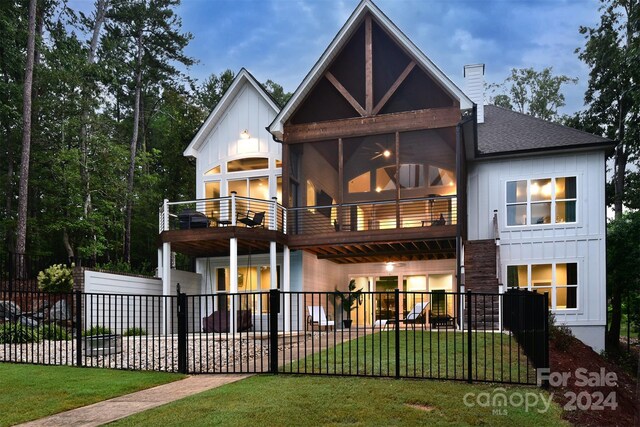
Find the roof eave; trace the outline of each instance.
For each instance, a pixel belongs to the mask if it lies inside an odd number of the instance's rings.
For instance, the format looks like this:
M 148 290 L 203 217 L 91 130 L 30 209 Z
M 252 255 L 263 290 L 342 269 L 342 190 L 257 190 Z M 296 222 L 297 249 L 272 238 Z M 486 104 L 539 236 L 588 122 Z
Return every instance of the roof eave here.
M 217 123 L 230 104 L 234 100 L 245 81 L 252 85 L 273 110 L 278 113 L 280 109 L 271 96 L 266 92 L 264 88 L 247 69 L 242 68 L 238 73 L 229 87 L 220 100 L 213 109 L 190 143 L 184 151 L 182 156 L 189 157 L 197 157 L 198 150 L 203 144 L 208 133 Z
M 607 154 L 610 154 L 617 144 L 617 141 L 604 141 L 602 142 L 594 143 L 576 144 L 568 146 L 560 146 L 529 149 L 505 151 L 490 153 L 484 153 L 480 152 L 476 153 L 475 160 L 488 160 L 496 158 L 504 158 L 515 157 L 525 155 L 541 155 L 550 154 L 549 152 L 556 154 L 567 152 L 603 151 Z

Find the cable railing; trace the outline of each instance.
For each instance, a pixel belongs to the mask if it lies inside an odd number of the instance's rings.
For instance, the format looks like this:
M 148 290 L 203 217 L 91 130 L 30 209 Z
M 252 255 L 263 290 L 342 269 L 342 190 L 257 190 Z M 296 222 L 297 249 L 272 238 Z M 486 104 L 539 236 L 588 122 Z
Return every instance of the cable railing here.
M 294 208 L 288 209 L 289 225 L 289 234 L 311 234 L 333 232 L 345 232 L 444 226 L 457 224 L 457 198 L 453 196 L 437 196 L 431 197 L 397 200 L 352 203 Z
M 187 201 L 171 202 L 165 199 L 159 210 L 159 232 L 174 230 L 187 230 L 234 226 L 253 228 L 262 228 L 286 233 L 286 212 L 283 206 L 279 204 L 275 198 L 271 200 L 257 199 L 237 196 L 233 194 L 229 197 L 200 199 Z
M 301 235 L 308 234 L 399 229 L 408 228 L 437 227 L 457 224 L 457 198 L 453 196 L 438 196 L 397 200 L 374 201 L 290 208 L 286 209 L 274 199 L 266 200 L 242 197 L 233 195 L 229 197 L 214 198 L 175 202 L 165 200 L 159 211 L 159 232 L 171 230 L 185 230 L 216 227 L 238 226 L 245 227 L 259 227 L 284 233 Z

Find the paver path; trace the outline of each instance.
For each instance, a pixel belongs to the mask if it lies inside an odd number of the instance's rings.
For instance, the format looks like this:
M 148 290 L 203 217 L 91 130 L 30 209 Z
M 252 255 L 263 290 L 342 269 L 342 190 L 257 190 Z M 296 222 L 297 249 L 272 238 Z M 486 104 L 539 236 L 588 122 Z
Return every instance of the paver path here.
M 249 377 L 251 374 L 235 375 L 202 375 L 192 376 L 182 380 L 110 399 L 87 406 L 56 414 L 48 417 L 22 424 L 19 426 L 98 426 L 192 395 Z

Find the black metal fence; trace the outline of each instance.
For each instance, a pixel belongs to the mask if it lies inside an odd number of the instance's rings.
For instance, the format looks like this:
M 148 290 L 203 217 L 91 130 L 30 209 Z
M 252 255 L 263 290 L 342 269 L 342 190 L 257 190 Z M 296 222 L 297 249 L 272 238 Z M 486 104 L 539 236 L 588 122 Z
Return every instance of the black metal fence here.
M 493 294 L 438 292 L 371 292 L 341 295 L 331 292 L 286 292 L 272 291 L 251 293 L 161 296 L 81 293 L 57 294 L 17 291 L 0 293 L 0 361 L 196 373 L 263 373 L 423 378 L 529 384 L 536 384 L 536 369 L 548 367 L 546 305 L 539 302 L 544 296 L 529 292 Z M 352 311 L 347 309 L 349 297 L 353 297 Z

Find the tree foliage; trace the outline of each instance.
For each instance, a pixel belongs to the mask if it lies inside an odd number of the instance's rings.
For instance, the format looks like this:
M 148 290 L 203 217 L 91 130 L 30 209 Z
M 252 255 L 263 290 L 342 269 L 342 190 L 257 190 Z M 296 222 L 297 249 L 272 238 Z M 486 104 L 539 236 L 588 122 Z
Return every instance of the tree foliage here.
M 150 272 L 156 259 L 158 207 L 163 199 L 190 200 L 195 197 L 195 164 L 182 155 L 206 116 L 218 102 L 233 80 L 235 74 L 229 70 L 214 74 L 200 85 L 186 74 L 194 60 L 183 53 L 192 36 L 183 31 L 177 11 L 178 0 L 94 0 L 94 10 L 85 14 L 74 11 L 65 0 L 38 0 L 35 27 L 33 93 L 27 218 L 26 251 L 31 254 L 92 260 L 101 264 L 122 266 L 130 252 L 130 271 Z M 0 162 L 0 237 L 6 243 L 0 247 L 0 256 L 15 249 L 23 110 L 23 93 L 27 52 L 29 0 L 0 2 Z M 280 103 L 287 95 L 277 83 L 267 82 L 266 87 Z M 130 203 L 130 250 L 126 249 L 128 199 Z
M 565 105 L 565 98 L 561 90 L 563 84 L 576 83 L 577 79 L 563 75 L 553 76 L 551 67 L 547 67 L 541 71 L 537 71 L 532 68 L 512 69 L 511 74 L 503 83 L 488 85 L 495 95 L 489 101 L 495 105 L 539 118 L 554 121 L 558 120 L 558 109 Z
M 624 216 L 623 206 L 638 208 L 638 155 L 640 151 L 640 68 L 640 4 L 635 0 L 601 0 L 600 21 L 596 27 L 581 27 L 579 32 L 585 36 L 585 46 L 577 50 L 580 58 L 590 67 L 589 84 L 585 96 L 589 108 L 584 115 L 584 122 L 595 124 L 603 135 L 618 142 L 614 155 L 613 177 L 607 188 L 608 200 L 613 204 L 616 220 L 608 226 L 608 275 L 607 290 L 612 311 L 607 338 L 608 347 L 618 347 L 624 293 L 634 288 L 637 293 L 637 270 L 634 278 L 626 273 L 635 271 L 632 264 L 637 262 L 638 223 L 637 214 Z M 630 260 L 629 255 L 636 253 L 635 261 Z M 635 162 L 636 168 L 630 167 Z
M 620 143 L 616 149 L 613 183 L 614 193 L 614 210 L 617 218 L 621 217 L 624 205 L 629 203 L 627 197 L 629 162 L 637 162 L 640 145 L 640 79 L 640 6 L 636 0 L 602 0 L 600 23 L 595 28 L 581 27 L 580 32 L 585 36 L 586 42 L 584 47 L 578 50 L 579 56 L 590 68 L 589 86 L 585 95 L 585 100 L 589 106 L 587 113 L 601 128 L 604 135 Z

